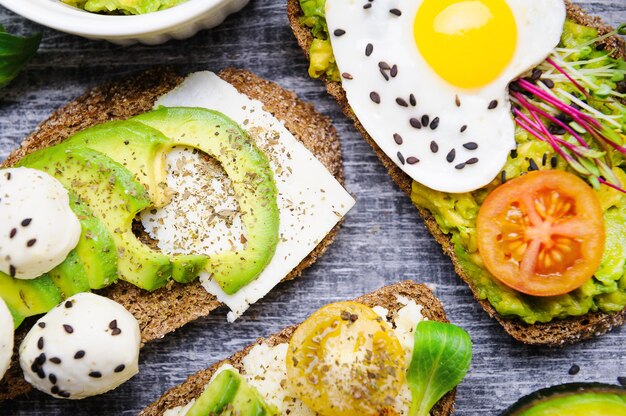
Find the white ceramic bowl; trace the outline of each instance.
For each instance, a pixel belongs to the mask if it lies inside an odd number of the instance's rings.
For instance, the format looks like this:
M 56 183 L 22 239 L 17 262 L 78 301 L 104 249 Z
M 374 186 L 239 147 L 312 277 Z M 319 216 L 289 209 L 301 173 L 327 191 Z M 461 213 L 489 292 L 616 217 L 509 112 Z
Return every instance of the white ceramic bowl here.
M 0 4 L 25 18 L 54 29 L 92 39 L 102 39 L 118 44 L 127 45 L 139 42 L 152 45 L 163 43 L 173 38 L 184 39 L 193 36 L 197 31 L 217 26 L 229 15 L 243 8 L 250 0 L 190 0 L 169 9 L 143 15 L 123 16 L 101 15 L 84 11 L 65 4 L 57 0 L 0 0 Z

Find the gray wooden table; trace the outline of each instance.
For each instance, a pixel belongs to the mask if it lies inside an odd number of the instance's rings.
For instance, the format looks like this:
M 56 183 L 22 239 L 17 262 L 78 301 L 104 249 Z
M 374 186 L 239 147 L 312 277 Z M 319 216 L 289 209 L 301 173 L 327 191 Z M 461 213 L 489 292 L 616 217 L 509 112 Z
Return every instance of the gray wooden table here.
M 0 160 L 56 108 L 78 96 L 86 88 L 156 65 L 172 65 L 184 72 L 207 69 L 216 71 L 228 66 L 246 68 L 293 90 L 333 118 L 343 144 L 348 189 L 358 198 L 357 205 L 349 214 L 336 242 L 321 260 L 294 282 L 281 285 L 233 325 L 227 324 L 224 310 L 189 325 L 162 340 L 150 344 L 142 351 L 139 375 L 112 393 L 78 402 L 56 400 L 36 392 L 7 403 L 0 403 L 0 415 L 135 414 L 169 388 L 184 381 L 187 376 L 240 349 L 259 337 L 271 334 L 289 324 L 300 322 L 316 309 L 329 302 L 348 299 L 401 279 L 412 279 L 433 285 L 451 320 L 468 330 L 474 342 L 474 359 L 470 373 L 458 390 L 457 415 L 494 415 L 523 395 L 539 388 L 566 382 L 593 381 L 615 383 L 618 376 L 626 376 L 626 330 L 621 328 L 597 339 L 562 349 L 533 348 L 515 342 L 473 301 L 469 290 L 455 275 L 451 264 L 428 233 L 416 211 L 390 180 L 371 150 L 341 113 L 336 103 L 327 96 L 321 83 L 307 78 L 307 64 L 288 26 L 283 0 L 253 0 L 247 8 L 230 18 L 219 28 L 203 32 L 191 39 L 153 47 L 141 46 L 123 47 L 83 39 L 40 27 L 0 7 L 0 23 L 11 31 L 24 34 L 42 30 L 45 37 L 39 53 L 23 74 L 11 85 L 0 93 Z M 626 0 L 580 1 L 585 7 L 614 25 L 626 20 Z M 582 369 L 572 377 L 568 371 L 575 362 Z

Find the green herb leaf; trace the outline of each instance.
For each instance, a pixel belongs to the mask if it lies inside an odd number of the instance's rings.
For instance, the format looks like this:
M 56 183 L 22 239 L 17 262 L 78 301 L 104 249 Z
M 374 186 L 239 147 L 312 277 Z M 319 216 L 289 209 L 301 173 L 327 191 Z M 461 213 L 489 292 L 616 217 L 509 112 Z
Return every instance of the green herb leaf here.
M 23 67 L 34 55 L 38 49 L 41 39 L 41 34 L 36 34 L 30 37 L 21 37 L 12 35 L 8 33 L 0 25 L 0 88 L 4 87 L 14 79 Z
M 434 405 L 441 397 L 461 382 L 469 369 L 472 356 L 472 342 L 467 332 L 455 325 L 433 321 L 422 321 L 417 325 L 414 336 L 414 347 L 412 359 L 407 374 L 407 381 L 412 393 L 412 403 L 409 416 L 427 416 Z

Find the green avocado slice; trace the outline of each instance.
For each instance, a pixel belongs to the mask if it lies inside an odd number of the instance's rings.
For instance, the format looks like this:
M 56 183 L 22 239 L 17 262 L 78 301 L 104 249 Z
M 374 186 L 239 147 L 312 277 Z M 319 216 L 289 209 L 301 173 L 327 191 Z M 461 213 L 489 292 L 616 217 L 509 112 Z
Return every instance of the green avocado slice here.
M 55 285 L 49 275 L 43 275 L 35 279 L 29 280 L 15 279 L 6 274 L 0 272 L 0 297 L 4 300 L 12 314 L 15 324 L 15 328 L 19 327 L 25 318 L 45 313 L 60 303 L 63 299 L 61 292 Z
M 244 250 L 223 253 L 209 257 L 206 269 L 219 284 L 226 294 L 233 294 L 257 278 L 272 259 L 278 242 L 279 228 L 279 213 L 277 202 L 278 193 L 268 158 L 236 123 L 222 114 L 214 111 L 198 108 L 163 108 L 140 115 L 132 119 L 161 131 L 171 141 L 168 150 L 175 146 L 185 146 L 199 149 L 219 161 L 231 181 L 242 213 L 242 221 L 247 234 L 247 241 Z
M 596 383 L 569 383 L 540 390 L 521 399 L 515 404 L 499 416 L 621 416 L 626 415 L 626 388 L 618 386 Z

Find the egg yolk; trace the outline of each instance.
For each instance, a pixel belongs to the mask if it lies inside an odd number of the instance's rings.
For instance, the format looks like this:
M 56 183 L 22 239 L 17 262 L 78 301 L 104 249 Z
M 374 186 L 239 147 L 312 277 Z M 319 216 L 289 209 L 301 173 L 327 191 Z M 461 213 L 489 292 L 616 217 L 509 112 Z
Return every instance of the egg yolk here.
M 417 46 L 424 59 L 439 76 L 451 84 L 463 88 L 477 88 L 487 85 L 498 77 L 509 64 L 514 54 L 517 41 L 517 30 L 514 15 L 505 0 L 424 0 L 416 15 L 414 23 L 414 35 Z

